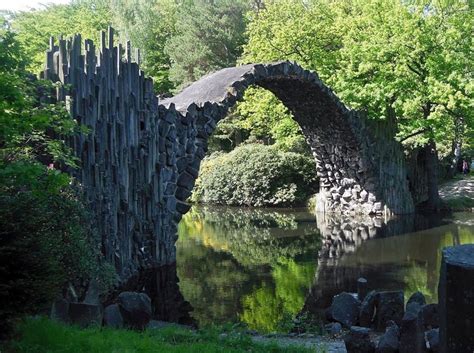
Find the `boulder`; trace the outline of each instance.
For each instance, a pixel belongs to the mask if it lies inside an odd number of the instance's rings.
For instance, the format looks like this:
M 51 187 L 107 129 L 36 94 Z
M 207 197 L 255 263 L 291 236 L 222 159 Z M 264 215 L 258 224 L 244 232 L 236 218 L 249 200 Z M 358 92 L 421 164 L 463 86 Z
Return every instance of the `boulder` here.
M 145 293 L 131 292 L 122 292 L 118 297 L 118 302 L 119 306 L 124 322 L 125 326 L 136 329 L 144 329 L 148 324 L 151 319 L 152 310 L 151 305 L 151 301 L 149 297 Z
M 436 328 L 439 328 L 439 321 L 438 304 L 427 304 L 422 307 L 419 312 L 421 316 L 422 323 L 424 330 L 428 330 Z
M 474 352 L 474 260 L 474 244 L 463 245 L 445 248 L 442 252 L 442 258 L 438 291 L 440 328 L 439 332 L 440 344 L 440 352 L 448 353 Z
M 417 311 L 414 310 L 415 306 L 419 308 L 419 303 L 413 303 L 409 306 L 411 306 L 412 310 L 407 311 L 403 317 L 400 328 L 400 342 L 399 353 L 418 353 L 425 352 L 424 337 L 424 333 L 421 321 Z
M 328 334 L 332 335 L 336 335 L 342 332 L 342 325 L 338 322 L 334 322 L 336 323 L 332 323 L 325 325 L 325 329 Z
M 360 326 L 366 327 L 370 327 L 372 323 L 374 317 L 375 311 L 375 305 L 376 297 L 377 293 L 374 291 L 370 291 L 366 296 L 362 302 L 360 311 L 359 322 Z
M 118 304 L 114 304 L 107 306 L 104 311 L 104 313 L 103 322 L 104 326 L 115 328 L 121 328 L 125 325 L 124 324 L 123 318 Z
M 400 332 L 398 327 L 396 323 L 390 320 L 387 324 L 388 325 L 386 329 L 384 334 L 381 336 L 376 349 L 376 353 L 399 353 L 399 340 Z
M 393 320 L 397 325 L 401 324 L 402 319 L 404 314 L 404 296 L 403 291 L 384 291 L 382 292 L 378 292 L 376 298 L 376 317 L 375 315 L 376 330 L 380 331 L 384 331 L 387 326 L 388 321 Z
M 360 310 L 361 302 L 352 294 L 343 292 L 333 297 L 330 313 L 333 320 L 339 322 L 343 325 L 347 327 L 353 326 L 357 323 Z
M 346 347 L 347 353 L 375 353 L 375 346 L 374 342 L 370 339 L 370 329 L 356 326 L 352 326 L 349 331 L 344 338 L 344 342 Z
M 68 301 L 64 299 L 57 299 L 53 304 L 51 309 L 50 318 L 53 320 L 59 321 L 65 323 L 69 322 L 69 301 Z
M 70 322 L 81 327 L 96 326 L 101 326 L 102 322 L 102 309 L 100 305 L 96 305 L 84 303 L 69 303 L 69 314 Z
M 428 352 L 433 353 L 438 353 L 439 351 L 439 329 L 432 329 L 430 330 L 425 332 L 425 336 L 426 346 L 428 350 Z
M 421 292 L 417 291 L 411 295 L 407 302 L 407 306 L 414 302 L 418 303 L 421 307 L 422 306 L 426 304 L 426 300 L 424 296 Z

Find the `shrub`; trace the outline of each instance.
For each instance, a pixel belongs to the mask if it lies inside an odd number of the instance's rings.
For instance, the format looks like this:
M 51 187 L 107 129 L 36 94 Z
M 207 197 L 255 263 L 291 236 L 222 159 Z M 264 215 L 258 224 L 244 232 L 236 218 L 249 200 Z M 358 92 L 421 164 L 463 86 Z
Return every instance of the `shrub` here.
M 33 313 L 46 308 L 68 283 L 75 283 L 102 275 L 98 245 L 91 236 L 88 219 L 80 201 L 70 184 L 70 177 L 55 170 L 49 170 L 39 164 L 17 162 L 0 168 L 0 222 L 2 226 L 0 234 L 0 327 L 0 333 L 5 334 L 11 326 L 12 320 L 26 313 Z
M 192 196 L 192 201 L 197 202 L 231 205 L 260 206 L 288 206 L 302 204 L 308 196 L 315 192 L 317 185 L 314 160 L 304 155 L 291 152 L 282 152 L 275 147 L 256 144 L 239 146 L 231 152 L 226 154 L 220 153 L 212 155 L 204 160 L 201 166 L 199 178 Z

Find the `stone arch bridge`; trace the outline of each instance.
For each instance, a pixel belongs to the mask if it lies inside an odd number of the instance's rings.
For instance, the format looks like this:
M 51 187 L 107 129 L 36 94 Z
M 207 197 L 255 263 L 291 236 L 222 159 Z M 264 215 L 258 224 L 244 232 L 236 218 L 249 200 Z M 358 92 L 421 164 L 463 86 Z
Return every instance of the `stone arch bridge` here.
M 305 70 L 296 63 L 288 62 L 248 65 L 224 69 L 203 78 L 186 88 L 174 97 L 159 101 L 153 91 L 153 83 L 132 59 L 130 47 L 114 46 L 113 30 L 109 28 L 109 34 L 102 33 L 99 50 L 91 40 L 82 41 L 80 34 L 69 40 L 60 39 L 57 44 L 51 40 L 42 77 L 59 83 L 56 94 L 58 101 L 64 101 L 72 117 L 79 123 L 89 127 L 89 133 L 74 137 L 70 143 L 81 162 L 81 169 L 71 171 L 82 184 L 101 237 L 102 250 L 108 260 L 113 262 L 121 278 L 127 278 L 140 268 L 175 262 L 176 227 L 181 217 L 191 207 L 186 203 L 197 177 L 200 164 L 207 150 L 207 140 L 219 122 L 242 95 L 248 86 L 257 85 L 271 91 L 289 108 L 300 127 L 314 155 L 320 180 L 318 211 L 329 213 L 358 214 L 400 214 L 413 212 L 414 206 L 408 185 L 403 153 L 400 147 L 393 139 L 393 126 L 372 123 L 356 112 L 345 107 L 331 90 L 321 82 L 316 73 Z

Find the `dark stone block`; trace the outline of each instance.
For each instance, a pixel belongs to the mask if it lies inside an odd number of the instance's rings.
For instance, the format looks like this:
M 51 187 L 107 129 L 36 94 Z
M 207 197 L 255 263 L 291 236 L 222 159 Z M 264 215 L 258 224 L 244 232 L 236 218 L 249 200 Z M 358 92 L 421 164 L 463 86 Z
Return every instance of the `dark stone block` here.
M 375 353 L 375 345 L 372 341 L 370 337 L 370 329 L 356 326 L 351 326 L 349 334 L 348 332 L 344 338 L 345 345 L 346 347 L 347 353 Z
M 66 323 L 69 322 L 69 307 L 70 303 L 67 300 L 63 299 L 59 299 L 54 302 L 51 309 L 50 317 L 53 321 L 54 320 Z
M 122 292 L 118 297 L 118 301 L 120 309 L 124 322 L 124 324 L 128 327 L 136 329 L 144 329 L 148 324 L 151 319 L 152 310 L 151 305 L 151 301 L 149 297 L 144 293 L 130 292 Z
M 422 306 L 426 304 L 426 300 L 424 296 L 421 292 L 420 293 L 419 291 L 412 294 L 407 302 L 407 306 L 412 303 L 415 302 Z
M 192 192 L 187 189 L 183 187 L 178 187 L 176 191 L 176 198 L 181 201 L 185 201 L 191 196 Z
M 193 185 L 194 187 L 195 178 L 190 174 L 186 172 L 184 172 L 179 175 L 179 176 L 177 184 L 179 186 L 184 187 L 188 189 L 192 189 Z
M 385 291 L 383 292 L 378 292 L 376 298 L 376 317 L 375 315 L 376 330 L 381 331 L 385 330 L 388 321 L 393 320 L 397 325 L 401 324 L 404 312 L 404 296 L 403 291 Z
M 99 285 L 97 280 L 93 279 L 89 283 L 85 298 L 83 302 L 87 304 L 96 305 L 100 305 L 99 294 Z
M 370 291 L 366 296 L 363 301 L 361 305 L 359 320 L 359 322 L 360 326 L 369 327 L 371 326 L 374 317 L 375 311 L 376 294 L 378 294 L 374 291 Z
M 448 247 L 443 250 L 438 292 L 439 304 L 439 313 L 440 325 L 439 329 L 440 345 L 440 352 L 447 353 L 470 353 L 474 352 L 474 244 L 468 244 L 452 247 Z
M 381 337 L 379 341 L 376 349 L 376 353 L 399 353 L 399 341 L 400 331 L 397 325 L 392 321 L 390 321 L 386 329 L 385 333 Z
M 331 306 L 331 316 L 333 320 L 339 322 L 345 326 L 350 327 L 357 323 L 361 304 L 359 300 L 354 295 L 349 293 L 343 292 L 333 297 L 333 300 Z
M 124 325 L 123 318 L 118 304 L 113 304 L 108 306 L 107 306 L 104 311 L 104 315 L 103 320 L 104 326 L 116 328 L 122 328 Z
M 425 352 L 424 337 L 424 333 L 420 317 L 417 311 L 413 310 L 406 312 L 402 320 L 400 330 L 400 353 L 420 353 Z M 418 303 L 416 303 L 411 305 L 412 309 L 416 307 L 420 308 Z
M 439 328 L 439 321 L 438 304 L 430 304 L 423 306 L 420 310 L 419 315 L 421 315 L 422 324 L 425 331 L 426 330 L 432 329 L 436 328 Z
M 92 304 L 80 303 L 70 303 L 69 307 L 69 311 L 70 323 L 78 325 L 82 327 L 95 326 L 100 326 L 102 323 L 102 313 L 101 306 Z
M 425 333 L 426 347 L 427 345 L 428 351 L 428 352 L 433 353 L 438 353 L 439 351 L 439 329 L 433 329 L 426 332 Z
M 188 212 L 191 207 L 191 205 L 190 204 L 179 201 L 177 201 L 176 206 L 176 211 L 180 213 L 180 214 L 184 214 Z

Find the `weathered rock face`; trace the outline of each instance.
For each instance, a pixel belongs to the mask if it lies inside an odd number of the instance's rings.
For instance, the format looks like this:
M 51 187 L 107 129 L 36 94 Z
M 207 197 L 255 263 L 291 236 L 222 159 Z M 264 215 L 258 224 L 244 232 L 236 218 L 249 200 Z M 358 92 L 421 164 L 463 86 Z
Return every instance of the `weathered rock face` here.
M 272 91 L 289 109 L 302 130 L 314 156 L 320 181 L 318 210 L 327 213 L 379 215 L 411 213 L 414 208 L 407 181 L 403 154 L 399 145 L 393 140 L 394 126 L 389 123 L 379 126 L 345 107 L 328 87 L 324 85 L 315 73 L 305 70 L 295 63 L 283 62 L 264 65 L 248 65 L 225 69 L 207 76 L 193 84 L 174 97 L 159 102 L 153 91 L 153 82 L 132 62 L 129 45 L 126 51 L 124 61 L 121 47 L 113 47 L 113 30 L 108 36 L 102 35 L 99 54 L 91 41 L 86 40 L 84 54 L 81 47 L 81 36 L 76 36 L 70 41 L 60 40 L 58 47 L 51 42 L 43 77 L 63 84 L 57 91 L 57 99 L 66 103 L 71 115 L 78 123 L 89 127 L 90 133 L 76 137 L 69 142 L 81 161 L 81 171 L 73 172 L 82 185 L 92 213 L 97 215 L 96 223 L 107 259 L 114 264 L 122 279 L 130 278 L 138 269 L 175 262 L 176 225 L 190 207 L 186 202 L 197 178 L 200 164 L 207 150 L 207 141 L 218 123 L 242 95 L 249 85 L 257 85 Z
M 453 353 L 474 352 L 474 244 L 457 246 L 445 248 L 443 251 L 438 291 L 439 305 L 439 317 L 440 323 L 439 334 L 440 344 L 439 342 L 440 352 L 447 353 Z

